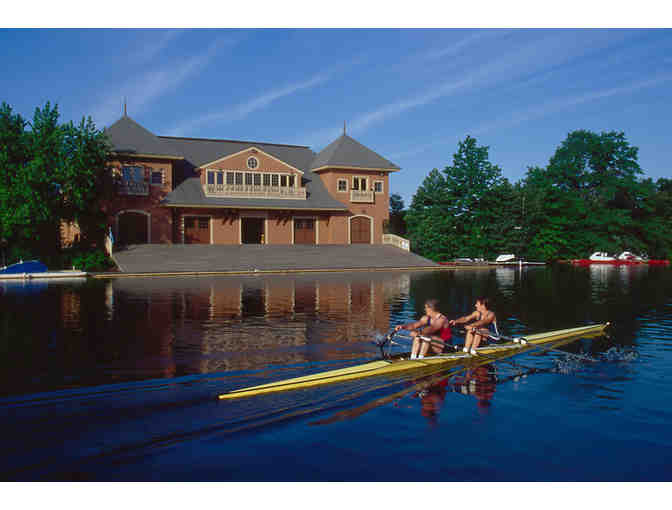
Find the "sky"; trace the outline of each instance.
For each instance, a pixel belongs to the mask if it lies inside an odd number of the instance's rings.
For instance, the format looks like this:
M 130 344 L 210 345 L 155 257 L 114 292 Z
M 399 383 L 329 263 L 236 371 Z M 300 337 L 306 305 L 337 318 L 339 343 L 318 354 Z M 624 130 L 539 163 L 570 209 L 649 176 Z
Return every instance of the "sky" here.
M 415 191 L 432 169 L 450 165 L 459 141 L 470 135 L 489 148 L 489 158 L 512 183 L 524 178 L 527 166 L 544 165 L 571 130 L 623 131 L 630 144 L 639 148 L 639 162 L 647 178 L 672 177 L 672 146 L 669 127 L 672 116 L 672 29 L 470 29 L 466 28 L 338 29 L 44 29 L 0 28 L 0 99 L 27 118 L 47 101 L 58 104 L 62 121 L 77 120 L 90 115 L 98 127 L 107 127 L 121 117 L 125 97 L 129 116 L 155 134 L 307 145 L 317 152 L 341 135 L 345 122 L 347 134 L 402 168 L 391 177 L 391 192 L 400 194 L 408 207 Z

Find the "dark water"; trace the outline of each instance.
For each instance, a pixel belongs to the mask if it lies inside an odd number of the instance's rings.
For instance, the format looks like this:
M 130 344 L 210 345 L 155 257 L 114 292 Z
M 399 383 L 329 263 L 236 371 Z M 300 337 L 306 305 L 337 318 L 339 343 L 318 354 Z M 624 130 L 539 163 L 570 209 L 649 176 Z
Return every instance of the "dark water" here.
M 0 284 L 0 480 L 435 480 L 439 481 L 562 480 L 672 480 L 672 269 L 633 267 L 561 267 L 417 273 L 358 273 L 266 277 L 125 279 L 79 283 Z M 560 352 L 528 353 L 507 362 L 425 377 L 417 374 L 375 378 L 234 401 L 217 401 L 216 395 L 231 389 L 363 362 L 378 357 L 371 340 L 399 322 L 415 319 L 425 299 L 437 296 L 447 317 L 468 313 L 481 293 L 493 297 L 500 324 L 507 333 L 530 333 L 607 321 L 614 323 L 609 337 L 578 340 Z

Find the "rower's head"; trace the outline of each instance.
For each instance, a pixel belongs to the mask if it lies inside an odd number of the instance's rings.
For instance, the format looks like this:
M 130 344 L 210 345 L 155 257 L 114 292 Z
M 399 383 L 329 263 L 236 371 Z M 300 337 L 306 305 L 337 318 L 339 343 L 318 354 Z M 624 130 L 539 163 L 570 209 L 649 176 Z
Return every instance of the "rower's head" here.
M 478 297 L 475 304 L 475 308 L 480 312 L 489 310 L 490 302 L 489 298 L 482 296 L 483 297 Z
M 437 299 L 428 299 L 427 301 L 426 299 L 424 306 L 425 310 L 427 313 L 434 312 L 438 312 L 438 309 L 439 303 Z

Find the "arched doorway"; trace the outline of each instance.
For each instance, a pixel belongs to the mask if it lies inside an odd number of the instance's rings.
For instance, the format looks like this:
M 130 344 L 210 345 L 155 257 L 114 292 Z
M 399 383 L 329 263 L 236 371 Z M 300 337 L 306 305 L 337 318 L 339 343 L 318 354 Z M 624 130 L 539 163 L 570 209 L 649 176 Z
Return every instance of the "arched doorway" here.
M 370 244 L 372 240 L 371 230 L 372 222 L 371 218 L 366 216 L 356 216 L 351 218 L 350 223 L 350 240 L 352 244 Z
M 116 243 L 120 245 L 144 244 L 149 243 L 149 236 L 148 225 L 150 217 L 148 213 L 137 211 L 121 211 L 117 217 L 117 230 L 118 234 Z

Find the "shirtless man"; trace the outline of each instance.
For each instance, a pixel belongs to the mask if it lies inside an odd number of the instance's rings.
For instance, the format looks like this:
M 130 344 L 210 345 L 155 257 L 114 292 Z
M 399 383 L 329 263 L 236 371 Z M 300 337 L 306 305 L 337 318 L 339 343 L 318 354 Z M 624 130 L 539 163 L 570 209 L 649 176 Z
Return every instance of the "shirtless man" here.
M 489 301 L 488 297 L 479 297 L 476 301 L 475 306 L 475 310 L 472 314 L 449 321 L 447 325 L 451 326 L 469 323 L 464 327 L 467 332 L 465 339 L 465 345 L 462 351 L 476 354 L 476 350 L 482 341 L 491 335 L 498 335 L 495 313 L 488 309 Z
M 431 346 L 433 354 L 439 354 L 443 352 L 445 346 L 445 342 L 451 339 L 452 333 L 446 317 L 438 311 L 438 300 L 434 299 L 430 299 L 425 302 L 424 308 L 425 313 L 419 321 L 395 326 L 395 332 L 401 329 L 412 330 L 411 335 L 413 339 L 413 345 L 410 359 L 423 359 Z M 421 336 L 430 338 L 431 342 L 420 338 Z M 422 328 L 420 332 L 416 330 Z

